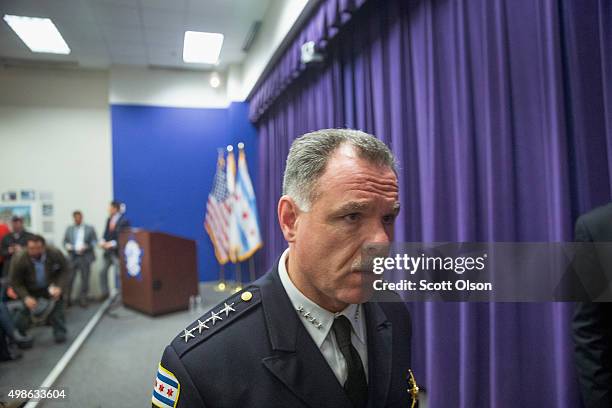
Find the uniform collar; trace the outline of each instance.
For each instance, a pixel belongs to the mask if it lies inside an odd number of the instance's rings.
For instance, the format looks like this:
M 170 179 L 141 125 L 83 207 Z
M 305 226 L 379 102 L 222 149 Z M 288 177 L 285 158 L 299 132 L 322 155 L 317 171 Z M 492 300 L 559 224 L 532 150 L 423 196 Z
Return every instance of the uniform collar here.
M 363 316 L 363 306 L 360 304 L 351 304 L 341 312 L 333 313 L 323 308 L 308 298 L 294 285 L 289 276 L 287 271 L 286 264 L 289 249 L 286 249 L 281 256 L 278 265 L 278 273 L 282 284 L 294 308 L 298 314 L 304 326 L 319 349 L 329 333 L 336 317 L 342 315 L 346 317 L 350 322 L 355 333 L 361 342 L 365 342 L 365 322 Z

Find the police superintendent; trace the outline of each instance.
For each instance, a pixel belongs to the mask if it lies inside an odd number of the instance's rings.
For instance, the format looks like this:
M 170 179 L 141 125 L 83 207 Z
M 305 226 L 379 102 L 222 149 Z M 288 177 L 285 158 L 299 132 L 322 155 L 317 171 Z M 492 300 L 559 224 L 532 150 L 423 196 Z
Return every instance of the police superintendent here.
M 288 247 L 270 271 L 250 286 L 230 297 L 184 329 L 165 350 L 156 375 L 152 399 L 153 407 L 335 407 L 411 407 L 411 401 L 406 380 L 410 367 L 411 322 L 409 314 L 402 302 L 369 303 L 364 283 L 365 275 L 360 268 L 362 246 L 367 243 L 387 243 L 393 239 L 394 222 L 399 210 L 399 190 L 394 157 L 386 145 L 371 135 L 351 129 L 325 129 L 306 134 L 296 139 L 290 148 L 283 180 L 283 194 L 278 203 L 278 220 Z

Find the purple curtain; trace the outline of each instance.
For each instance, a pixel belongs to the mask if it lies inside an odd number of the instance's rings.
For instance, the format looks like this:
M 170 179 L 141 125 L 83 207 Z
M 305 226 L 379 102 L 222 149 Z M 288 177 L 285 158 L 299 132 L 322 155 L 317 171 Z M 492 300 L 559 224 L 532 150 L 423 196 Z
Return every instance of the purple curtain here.
M 325 127 L 352 127 L 372 132 L 391 146 L 400 163 L 402 212 L 396 227 L 397 241 L 572 241 L 573 223 L 577 215 L 612 199 L 612 2 L 606 0 L 497 0 L 384 1 L 370 0 L 361 6 L 326 46 L 325 66 L 301 70 L 276 96 L 257 108 L 259 147 L 258 195 L 265 246 L 261 252 L 262 267 L 269 267 L 285 246 L 276 219 L 276 203 L 281 194 L 281 181 L 285 158 L 292 139 L 306 132 Z M 414 321 L 414 366 L 417 378 L 428 391 L 431 407 L 580 407 L 569 326 L 572 303 L 524 304 L 420 303 L 411 305 Z
M 311 41 L 315 43 L 318 50 L 325 51 L 328 45 L 367 0 L 325 0 L 318 5 L 310 19 L 290 43 L 277 65 L 264 79 L 262 83 L 254 92 L 249 102 L 249 117 L 252 121 L 256 122 L 285 90 L 289 86 L 303 73 L 306 67 L 301 61 L 301 45 Z

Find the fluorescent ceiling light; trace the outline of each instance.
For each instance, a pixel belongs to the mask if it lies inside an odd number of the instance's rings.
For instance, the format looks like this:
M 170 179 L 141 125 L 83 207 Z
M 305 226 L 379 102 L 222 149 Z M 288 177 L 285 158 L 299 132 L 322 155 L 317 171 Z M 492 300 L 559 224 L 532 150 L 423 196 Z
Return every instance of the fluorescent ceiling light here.
M 223 34 L 192 31 L 186 31 L 184 37 L 183 61 L 187 63 L 196 63 L 215 64 L 217 63 L 222 46 L 224 37 Z
M 70 49 L 52 21 L 48 18 L 38 18 L 10 15 L 4 15 L 3 18 L 7 23 L 26 45 L 34 52 L 62 54 L 70 54 Z

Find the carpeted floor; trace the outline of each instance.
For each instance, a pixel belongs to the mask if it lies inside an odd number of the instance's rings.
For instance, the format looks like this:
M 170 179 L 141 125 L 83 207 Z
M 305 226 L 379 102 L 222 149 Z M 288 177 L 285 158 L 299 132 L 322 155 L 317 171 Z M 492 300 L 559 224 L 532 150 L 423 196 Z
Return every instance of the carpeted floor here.
M 203 301 L 197 310 L 174 313 L 154 318 L 120 306 L 111 307 L 103 317 L 56 382 L 53 389 L 66 389 L 66 398 L 61 400 L 49 400 L 37 406 L 52 407 L 76 407 L 80 408 L 115 407 L 127 408 L 149 406 L 153 381 L 163 349 L 179 331 L 206 311 L 224 299 L 229 293 L 218 293 L 209 285 L 202 287 Z M 69 333 L 68 342 L 62 345 L 54 345 L 50 327 L 37 327 L 32 332 L 36 338 L 35 348 L 26 351 L 23 359 L 15 362 L 0 363 L 0 401 L 7 400 L 6 393 L 13 387 L 28 389 L 37 388 L 48 374 L 100 305 L 96 304 L 88 309 L 73 308 L 68 311 Z
M 107 312 L 57 382 L 54 388 L 66 388 L 68 397 L 65 401 L 47 401 L 43 407 L 73 407 L 77 408 L 120 407 L 124 408 L 150 406 L 152 386 L 160 358 L 165 347 L 176 334 L 192 321 L 225 298 L 228 294 L 215 292 L 208 287 L 203 290 L 203 303 L 200 309 L 189 312 L 179 312 L 154 318 L 126 308 L 118 307 Z
M 60 344 L 54 344 L 51 326 L 39 326 L 31 328 L 29 332 L 34 338 L 34 345 L 32 349 L 24 350 L 22 359 L 6 362 L 0 362 L 0 402 L 6 402 L 10 400 L 7 396 L 10 389 L 30 389 L 38 387 L 67 350 L 72 342 L 95 313 L 101 303 L 95 303 L 86 309 L 78 307 L 73 307 L 66 310 L 66 321 L 68 330 L 66 343 Z

